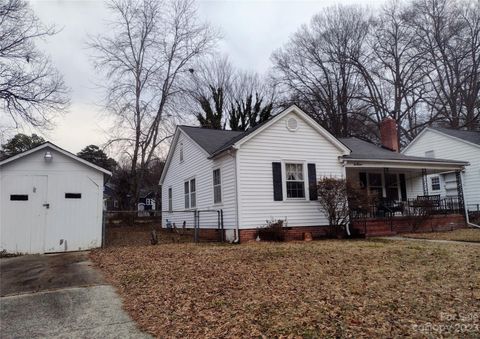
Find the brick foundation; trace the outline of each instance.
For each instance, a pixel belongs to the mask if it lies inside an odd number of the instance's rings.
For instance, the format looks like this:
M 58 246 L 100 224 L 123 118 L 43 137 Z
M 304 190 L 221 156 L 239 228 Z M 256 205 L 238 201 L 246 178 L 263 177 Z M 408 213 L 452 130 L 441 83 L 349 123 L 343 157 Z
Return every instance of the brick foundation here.
M 374 219 L 358 220 L 354 221 L 351 230 L 359 235 L 368 236 L 366 237 L 392 235 L 404 233 L 421 232 L 450 231 L 451 230 L 466 227 L 465 218 L 459 214 L 452 214 L 450 215 L 434 215 L 425 220 L 418 225 L 415 225 L 415 218 L 409 217 L 395 217 L 391 219 Z
M 328 226 L 300 226 L 298 227 L 289 227 L 285 228 L 285 241 L 304 240 L 304 234 L 307 232 L 311 233 L 313 239 L 324 237 L 327 235 L 328 230 Z M 257 229 L 240 229 L 240 243 L 244 243 L 246 242 L 255 240 L 257 236 Z
M 417 226 L 415 232 L 413 218 L 409 217 L 393 217 L 391 225 L 389 219 L 366 219 L 366 234 L 365 231 L 365 221 L 355 221 L 350 229 L 352 233 L 356 232 L 356 235 L 369 237 L 394 235 L 398 234 L 416 232 L 424 232 L 447 231 L 460 228 L 465 228 L 466 224 L 463 216 L 458 214 L 452 215 L 435 215 L 430 217 Z M 291 227 L 285 228 L 285 241 L 304 240 L 306 231 L 312 234 L 313 240 L 327 236 L 328 230 L 328 226 L 301 226 L 297 227 Z M 240 229 L 240 243 L 243 243 L 256 240 L 257 235 L 257 229 Z

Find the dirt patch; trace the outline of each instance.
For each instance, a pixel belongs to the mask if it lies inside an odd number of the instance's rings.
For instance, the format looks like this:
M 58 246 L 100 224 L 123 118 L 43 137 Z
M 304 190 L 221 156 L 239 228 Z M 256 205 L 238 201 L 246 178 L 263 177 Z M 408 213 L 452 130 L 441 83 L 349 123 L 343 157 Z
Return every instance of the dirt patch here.
M 373 240 L 369 241 L 323 241 L 304 243 L 266 243 L 242 245 L 186 244 L 111 248 L 92 252 L 91 258 L 107 274 L 107 279 L 117 287 L 124 300 L 124 306 L 141 328 L 158 337 L 311 337 L 355 337 L 448 336 L 448 333 L 421 332 L 427 323 L 450 325 L 463 324 L 464 316 L 478 315 L 480 311 L 480 252 L 476 247 L 446 244 Z M 462 332 L 462 337 L 478 337 L 479 317 L 469 321 L 469 331 Z
M 151 242 L 151 231 L 155 230 L 160 244 L 181 243 L 190 243 L 194 241 L 194 229 L 189 229 L 167 230 L 159 226 L 145 225 L 137 225 L 133 226 L 109 227 L 106 231 L 106 247 L 131 246 L 136 246 L 149 245 Z
M 459 241 L 480 243 L 480 229 L 468 228 L 470 229 L 459 229 L 451 231 L 442 232 L 424 233 L 416 233 L 402 234 L 403 237 L 422 239 L 442 240 Z
M 0 259 L 0 270 L 1 274 L 0 285 L 0 296 L 35 292 L 70 287 L 88 286 L 105 283 L 101 273 L 93 268 L 89 260 L 87 252 L 74 252 L 48 255 L 29 255 L 12 258 L 4 258 Z

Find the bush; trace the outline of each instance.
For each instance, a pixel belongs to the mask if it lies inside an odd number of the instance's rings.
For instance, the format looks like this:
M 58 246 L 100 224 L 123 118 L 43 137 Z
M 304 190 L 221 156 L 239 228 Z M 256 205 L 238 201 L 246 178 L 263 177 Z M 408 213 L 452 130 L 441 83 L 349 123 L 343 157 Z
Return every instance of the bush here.
M 257 229 L 257 235 L 261 240 L 266 241 L 284 241 L 285 239 L 284 221 L 282 220 L 273 220 L 269 221 L 268 220 L 266 225 Z

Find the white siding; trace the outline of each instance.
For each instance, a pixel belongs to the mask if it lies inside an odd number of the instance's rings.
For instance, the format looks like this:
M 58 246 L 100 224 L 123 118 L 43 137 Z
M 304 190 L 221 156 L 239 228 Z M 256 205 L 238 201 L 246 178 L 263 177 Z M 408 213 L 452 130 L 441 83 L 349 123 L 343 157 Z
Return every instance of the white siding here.
M 425 156 L 425 152 L 433 150 L 436 158 L 456 160 L 469 162 L 471 166 L 467 166 L 464 175 L 464 185 L 465 199 L 467 204 L 480 204 L 480 148 L 441 134 L 431 130 L 427 130 L 424 134 L 417 139 L 406 151 L 404 154 L 416 156 Z M 449 185 L 448 181 L 449 177 L 447 174 L 442 177 L 442 195 L 446 195 L 445 188 L 445 184 Z M 421 179 L 419 182 L 421 186 Z
M 239 219 L 240 228 L 247 229 L 255 228 L 265 224 L 267 220 L 272 218 L 287 219 L 289 226 L 311 226 L 328 225 L 328 222 L 321 210 L 318 201 L 308 201 L 308 190 L 305 200 L 288 201 L 284 192 L 284 201 L 273 201 L 273 192 L 272 162 L 292 161 L 316 164 L 317 179 L 326 176 L 343 177 L 343 168 L 338 159 L 341 154 L 340 150 L 328 141 L 298 115 L 292 112 L 287 115 L 243 144 L 237 152 L 239 189 Z M 293 133 L 286 128 L 286 122 L 294 114 L 298 121 L 298 129 Z M 307 180 L 306 165 L 304 176 Z M 308 189 L 308 179 L 306 185 Z
M 187 179 L 196 178 L 196 209 L 201 211 L 211 209 L 224 211 L 224 229 L 235 229 L 236 225 L 235 166 L 235 161 L 232 155 L 226 154 L 215 160 L 208 159 L 208 154 L 179 129 L 179 138 L 175 148 L 162 185 L 162 223 L 165 228 L 167 219 L 181 229 L 184 220 L 188 229 L 194 227 L 194 214 L 193 209 L 186 211 L 184 201 L 184 183 Z M 213 170 L 220 167 L 222 187 L 222 204 L 214 204 L 213 189 Z M 217 228 L 217 214 L 213 212 L 200 212 L 200 228 Z M 171 186 L 173 196 L 172 203 L 173 213 L 168 213 L 168 190 Z M 183 144 L 184 161 L 180 163 L 180 144 Z
M 103 173 L 81 163 L 50 148 L 45 148 L 4 165 L 0 169 L 0 248 L 11 252 L 34 253 L 71 251 L 84 250 L 101 246 L 102 230 Z M 10 201 L 10 194 L 28 194 L 29 201 Z M 81 193 L 81 199 L 65 199 L 65 193 Z M 45 151 L 50 151 L 53 156 L 51 163 L 46 163 L 43 158 Z M 50 209 L 45 209 L 44 203 L 50 204 Z

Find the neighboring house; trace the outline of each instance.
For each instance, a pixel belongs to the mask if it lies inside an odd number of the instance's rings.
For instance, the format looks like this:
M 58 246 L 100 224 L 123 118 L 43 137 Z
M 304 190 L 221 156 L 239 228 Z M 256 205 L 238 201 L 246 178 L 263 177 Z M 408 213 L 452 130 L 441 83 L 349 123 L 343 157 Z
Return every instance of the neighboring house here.
M 115 186 L 110 183 L 106 183 L 104 187 L 103 200 L 104 198 L 104 210 L 109 211 L 116 211 L 120 209 L 120 206 L 118 198 L 115 190 Z
M 102 215 L 104 176 L 111 173 L 60 148 L 49 141 L 32 149 L 4 160 L 0 162 L 0 249 L 13 253 L 42 253 L 84 250 L 101 246 L 102 242 Z
M 458 171 L 463 169 L 467 162 L 407 156 L 355 138 L 337 139 L 296 106 L 292 106 L 266 122 L 244 132 L 221 130 L 184 126 L 177 127 L 161 178 L 163 207 L 162 222 L 164 226 L 171 223 L 193 227 L 198 223 L 200 230 L 218 227 L 219 217 L 216 211 L 222 211 L 226 239 L 243 241 L 255 238 L 257 228 L 265 224 L 270 218 L 286 220 L 289 232 L 297 238 L 307 231 L 317 234 L 324 232 L 328 221 L 325 215 L 321 212 L 316 193 L 316 183 L 323 177 L 348 178 L 360 183 L 367 194 L 405 202 L 410 198 L 416 198 L 418 193 L 414 184 L 426 168 L 431 172 Z M 391 118 L 383 124 L 382 137 L 387 147 L 398 149 L 395 124 Z
M 155 201 L 156 194 L 154 190 L 142 189 L 141 191 L 140 189 L 140 194 L 138 202 L 138 211 L 147 211 L 156 210 L 156 199 Z
M 455 130 L 443 128 L 433 128 L 429 127 L 424 129 L 402 152 L 403 154 L 417 156 L 426 156 L 434 158 L 443 158 L 454 159 L 469 162 L 470 164 L 463 173 L 463 187 L 465 194 L 465 201 L 466 205 L 469 210 L 476 210 L 480 208 L 480 131 L 469 131 Z M 456 186 L 456 178 L 454 172 L 446 172 L 428 176 L 428 190 L 429 194 L 439 194 L 442 196 L 455 196 L 457 191 Z

